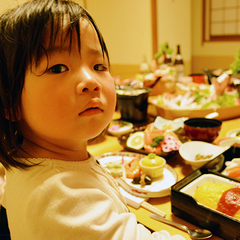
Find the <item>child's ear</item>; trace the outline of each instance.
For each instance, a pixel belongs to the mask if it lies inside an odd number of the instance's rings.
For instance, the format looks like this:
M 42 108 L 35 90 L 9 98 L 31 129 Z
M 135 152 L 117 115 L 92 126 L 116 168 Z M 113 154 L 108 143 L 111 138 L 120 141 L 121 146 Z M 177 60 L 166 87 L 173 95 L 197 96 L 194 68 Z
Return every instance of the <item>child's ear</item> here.
M 8 110 L 4 109 L 4 114 L 6 119 L 8 120 L 12 119 L 10 120 L 14 122 L 16 121 L 16 122 L 21 120 L 21 116 L 20 111 L 17 111 L 16 117 L 18 118 L 15 120 L 13 120 L 13 114 L 11 109 L 10 112 Z

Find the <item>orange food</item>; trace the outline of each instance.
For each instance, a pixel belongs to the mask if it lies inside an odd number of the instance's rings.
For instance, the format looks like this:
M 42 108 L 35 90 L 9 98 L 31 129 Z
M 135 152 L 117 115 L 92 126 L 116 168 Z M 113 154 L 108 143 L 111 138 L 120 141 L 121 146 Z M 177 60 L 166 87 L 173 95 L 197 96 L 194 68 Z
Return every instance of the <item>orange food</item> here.
M 144 133 L 144 148 L 148 153 L 152 153 L 161 154 L 159 153 L 164 152 L 177 151 L 178 150 L 181 144 L 181 143 L 176 134 L 170 131 L 156 129 L 153 124 L 149 124 Z
M 163 133 L 166 131 L 164 130 L 155 129 L 153 124 L 149 124 L 145 130 L 144 135 L 144 148 L 147 152 L 151 153 L 152 152 L 158 154 L 159 154 L 163 151 L 162 150 L 161 144 L 158 144 L 158 146 L 154 147 L 151 146 L 151 142 L 152 143 L 154 138 L 156 137 L 163 136 Z
M 227 167 L 226 170 L 228 176 L 233 178 L 240 179 L 240 164 L 238 164 L 238 165 L 230 167 Z
M 199 203 L 203 204 L 203 205 L 219 211 L 225 214 L 240 220 L 240 188 L 236 188 L 236 187 L 225 184 L 212 182 L 205 182 L 198 187 L 193 196 L 194 199 Z
M 126 172 L 126 177 L 132 179 L 136 177 L 140 177 L 141 175 L 141 169 L 139 163 L 140 158 L 138 157 L 135 158 L 131 161 L 128 163 L 124 165 Z
M 217 209 L 216 210 L 220 211 L 230 216 L 234 217 L 238 210 L 240 210 L 240 188 L 233 188 L 224 192 L 220 199 L 218 203 Z

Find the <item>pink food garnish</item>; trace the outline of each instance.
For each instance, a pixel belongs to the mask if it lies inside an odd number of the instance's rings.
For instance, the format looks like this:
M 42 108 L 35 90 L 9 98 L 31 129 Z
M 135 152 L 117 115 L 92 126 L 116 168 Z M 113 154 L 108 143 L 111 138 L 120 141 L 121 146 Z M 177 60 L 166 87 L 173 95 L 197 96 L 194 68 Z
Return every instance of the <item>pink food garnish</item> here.
M 109 130 L 112 131 L 118 131 L 120 129 L 120 125 L 118 124 L 113 124 L 110 128 L 109 126 Z

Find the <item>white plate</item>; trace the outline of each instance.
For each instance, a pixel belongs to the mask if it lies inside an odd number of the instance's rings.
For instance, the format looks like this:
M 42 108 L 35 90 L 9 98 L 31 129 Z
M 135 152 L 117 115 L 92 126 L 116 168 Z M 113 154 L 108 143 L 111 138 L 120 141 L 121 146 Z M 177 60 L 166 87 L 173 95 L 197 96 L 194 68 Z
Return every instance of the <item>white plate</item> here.
M 188 119 L 189 118 L 183 118 L 185 117 L 179 118 L 177 118 L 173 120 L 168 120 L 159 116 L 157 116 L 154 122 L 154 127 L 161 130 L 163 129 L 167 129 L 167 131 L 175 131 L 179 129 L 180 128 L 184 128 L 184 121 Z
M 120 177 L 116 179 L 120 186 L 130 193 L 136 196 L 148 198 L 152 198 L 163 197 L 169 195 L 170 195 L 170 190 L 171 186 L 177 182 L 178 178 L 178 177 L 175 171 L 174 171 L 172 167 L 167 164 L 163 172 L 163 176 L 152 181 L 151 185 L 147 185 L 143 187 L 142 188 L 140 184 L 133 184 L 131 183 L 132 179 L 128 179 L 124 180 Z M 122 160 L 122 154 L 124 157 L 124 161 L 130 161 L 134 158 L 138 156 L 142 158 L 146 157 L 146 155 L 128 152 L 119 152 L 115 153 L 111 152 L 110 153 L 106 153 L 97 157 L 98 160 L 103 167 L 107 163 L 111 162 L 120 161 Z
M 228 131 L 230 132 L 227 132 L 226 136 L 229 137 L 233 137 L 240 138 L 240 136 L 236 136 L 238 132 L 239 134 L 240 132 L 240 128 L 236 129 L 235 129 Z
M 240 139 L 238 138 L 225 138 L 227 139 L 222 139 L 217 142 L 218 145 L 222 147 L 226 147 L 231 146 L 235 144 L 239 144 L 240 146 Z

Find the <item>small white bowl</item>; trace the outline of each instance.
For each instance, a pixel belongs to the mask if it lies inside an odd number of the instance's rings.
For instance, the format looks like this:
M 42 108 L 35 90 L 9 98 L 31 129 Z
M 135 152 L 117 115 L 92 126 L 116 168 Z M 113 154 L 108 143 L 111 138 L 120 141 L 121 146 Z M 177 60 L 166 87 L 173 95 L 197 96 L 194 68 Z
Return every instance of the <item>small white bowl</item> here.
M 140 160 L 139 164 L 140 164 L 141 169 L 143 173 L 151 177 L 152 178 L 158 178 L 162 176 L 163 175 L 163 171 L 165 167 L 166 163 L 166 161 L 165 159 L 161 157 L 156 155 L 157 154 L 150 153 L 149 155 L 144 158 Z M 145 159 L 151 162 L 151 164 L 147 166 L 147 165 L 144 164 Z M 148 157 L 152 155 L 151 154 L 156 156 L 153 157 Z M 157 163 L 155 166 L 155 162 Z
M 132 128 L 133 128 L 133 124 L 130 122 L 125 121 L 121 120 L 113 120 L 112 122 L 111 120 L 110 126 L 108 128 L 108 132 L 111 134 L 116 136 L 119 135 L 127 134 L 127 133 L 131 132 Z
M 201 141 L 191 141 L 182 144 L 179 149 L 179 153 L 182 158 L 188 163 L 190 164 L 193 170 L 195 170 L 220 155 L 224 152 L 229 148 L 229 146 L 225 147 L 218 146 L 213 144 Z M 204 157 L 209 156 L 209 157 L 204 159 L 198 160 L 195 159 L 197 154 L 199 154 Z

